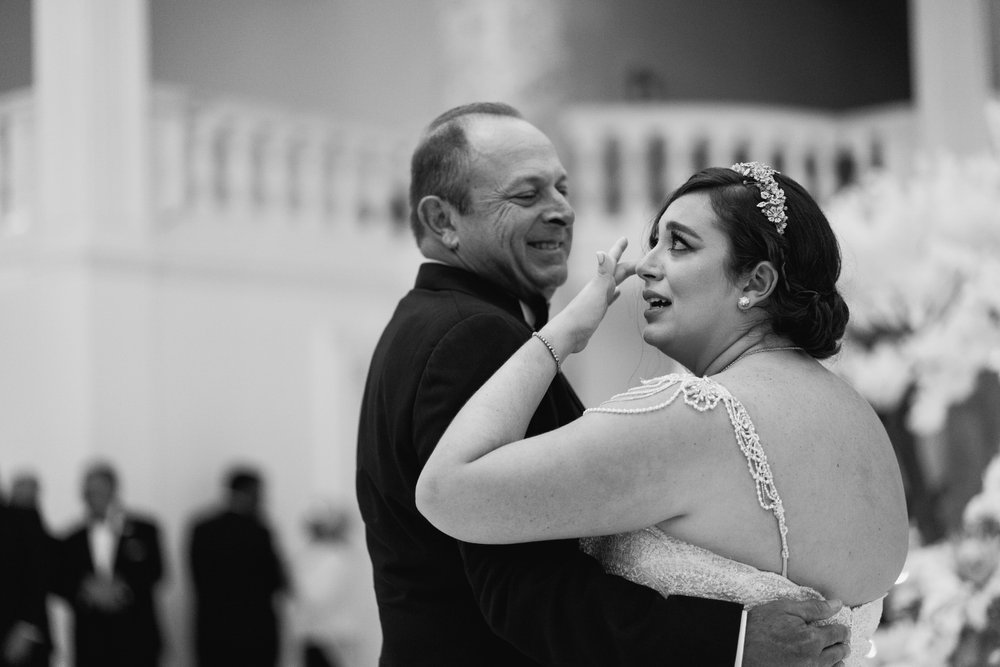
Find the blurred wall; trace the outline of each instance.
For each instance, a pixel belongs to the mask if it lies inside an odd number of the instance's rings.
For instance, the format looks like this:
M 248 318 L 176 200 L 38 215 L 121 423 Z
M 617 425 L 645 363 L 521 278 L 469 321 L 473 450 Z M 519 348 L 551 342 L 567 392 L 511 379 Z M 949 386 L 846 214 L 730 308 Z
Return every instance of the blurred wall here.
M 560 27 L 546 37 L 554 42 L 558 73 L 546 78 L 547 94 L 564 103 L 614 101 L 646 97 L 676 100 L 726 100 L 841 109 L 910 99 L 907 0 L 702 0 L 696 3 L 685 0 L 537 0 L 545 5 L 544 15 L 561 14 Z M 537 27 L 523 25 L 519 12 L 509 12 L 515 23 L 501 30 L 475 23 L 495 15 L 484 2 L 445 0 L 172 0 L 151 2 L 152 66 L 154 80 L 191 86 L 204 91 L 233 94 L 353 119 L 418 128 L 443 109 L 447 46 L 468 35 L 447 34 L 445 17 L 462 12 L 460 27 L 508 39 L 515 50 L 522 39 L 538 40 Z M 551 62 L 538 62 L 537 70 L 553 67 Z
M 690 2 L 683 0 L 541 0 L 557 6 L 563 18 L 561 33 L 551 37 L 561 45 L 560 72 L 552 81 L 564 102 L 614 101 L 645 96 L 672 100 L 733 100 L 838 109 L 910 99 L 907 0 L 705 0 Z M 155 0 L 150 3 L 152 77 L 154 81 L 186 85 L 204 92 L 231 94 L 340 117 L 417 128 L 440 111 L 445 71 L 441 14 L 451 11 L 448 0 Z M 0 92 L 31 84 L 30 0 L 0 0 Z
M 418 127 L 438 113 L 439 87 L 435 72 L 440 52 L 430 0 L 155 0 L 150 3 L 153 81 L 187 85 L 203 92 L 235 95 L 274 103 L 302 111 L 326 113 L 344 119 Z
M 31 0 L 0 0 L 0 93 L 30 85 L 32 79 L 31 70 L 32 63 L 31 52 Z
M 635 96 L 636 78 L 644 78 L 653 99 L 742 101 L 832 109 L 841 109 L 910 99 L 907 17 L 907 0 L 701 0 L 695 3 L 682 0 L 619 0 L 613 3 L 596 0 L 577 0 L 566 14 L 568 43 L 573 67 L 567 73 L 572 83 L 571 101 L 612 101 Z

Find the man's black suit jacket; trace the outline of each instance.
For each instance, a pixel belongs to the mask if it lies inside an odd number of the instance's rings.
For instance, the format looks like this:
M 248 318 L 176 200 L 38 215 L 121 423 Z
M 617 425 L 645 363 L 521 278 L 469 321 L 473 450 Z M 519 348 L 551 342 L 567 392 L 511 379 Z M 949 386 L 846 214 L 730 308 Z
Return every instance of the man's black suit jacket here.
M 239 664 L 244 667 L 273 666 L 278 664 L 280 644 L 276 594 L 288 588 L 287 573 L 278 553 L 270 528 L 258 518 L 223 510 L 200 518 L 193 524 L 189 545 L 190 569 L 195 590 L 195 644 L 198 667 L 226 667 Z
M 80 595 L 82 583 L 95 572 L 86 524 L 82 524 L 67 535 L 60 544 L 55 581 L 57 592 L 67 600 L 74 612 L 74 649 L 77 667 L 93 666 L 110 667 L 140 667 L 158 664 L 162 642 L 155 606 L 154 589 L 163 576 L 163 562 L 158 526 L 151 520 L 126 514 L 115 552 L 113 574 L 127 585 L 131 592 L 131 601 L 125 609 L 113 614 L 96 610 L 82 602 Z
M 45 566 L 46 562 L 46 546 L 30 521 L 29 515 L 22 510 L 9 508 L 0 504 L 0 648 L 16 624 L 23 622 L 32 625 L 40 634 L 40 642 L 35 644 L 31 664 L 38 664 L 39 660 L 46 661 L 49 648 L 46 603 L 47 583 Z M 4 666 L 8 664 L 0 653 L 0 665 Z
M 652 590 L 604 573 L 597 562 L 579 551 L 575 539 L 510 545 L 477 545 L 458 542 L 433 528 L 414 507 L 414 489 L 420 470 L 460 406 L 532 335 L 515 297 L 467 271 L 439 264 L 422 265 L 414 288 L 402 299 L 378 343 L 370 367 L 360 418 L 356 481 L 359 504 L 364 519 L 383 633 L 381 665 L 727 665 L 734 663 L 741 608 L 736 604 L 679 597 L 663 598 Z M 579 417 L 582 405 L 563 375 L 556 376 L 529 426 L 528 435 L 545 432 Z

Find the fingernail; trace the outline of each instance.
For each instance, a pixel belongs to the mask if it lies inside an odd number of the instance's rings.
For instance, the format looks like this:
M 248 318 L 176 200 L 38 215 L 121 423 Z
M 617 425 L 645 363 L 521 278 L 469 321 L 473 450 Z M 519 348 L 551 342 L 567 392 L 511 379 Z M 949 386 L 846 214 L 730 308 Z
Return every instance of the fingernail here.
M 602 266 L 605 260 L 606 255 L 602 251 L 598 251 L 597 254 L 598 262 L 599 266 Z

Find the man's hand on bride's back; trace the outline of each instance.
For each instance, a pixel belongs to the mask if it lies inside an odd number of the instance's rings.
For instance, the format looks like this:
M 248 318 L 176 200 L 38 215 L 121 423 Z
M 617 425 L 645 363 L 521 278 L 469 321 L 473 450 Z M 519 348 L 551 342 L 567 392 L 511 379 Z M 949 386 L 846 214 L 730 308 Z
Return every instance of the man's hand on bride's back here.
M 748 612 L 742 667 L 830 667 L 838 665 L 848 656 L 850 636 L 848 627 L 837 624 L 819 625 L 815 622 L 826 619 L 837 613 L 842 605 L 835 601 L 812 600 L 804 601 L 778 600 L 754 608 Z
M 618 286 L 627 278 L 635 274 L 635 262 L 620 260 L 628 244 L 627 239 L 623 236 L 607 252 L 598 252 L 596 274 L 552 322 L 560 331 L 561 336 L 564 336 L 570 353 L 582 351 L 604 317 L 608 308 L 619 296 Z

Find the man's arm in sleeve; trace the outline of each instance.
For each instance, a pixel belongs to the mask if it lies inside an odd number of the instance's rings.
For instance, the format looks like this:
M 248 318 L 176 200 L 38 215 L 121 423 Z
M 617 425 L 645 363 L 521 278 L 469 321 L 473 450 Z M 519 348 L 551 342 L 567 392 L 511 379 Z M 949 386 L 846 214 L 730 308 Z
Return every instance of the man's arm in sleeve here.
M 477 594 L 481 610 L 496 633 L 539 662 L 554 665 L 675 665 L 734 666 L 743 605 L 676 595 L 665 598 L 652 589 L 604 572 L 598 562 L 577 549 L 575 540 L 511 545 L 460 545 L 470 582 Z
M 459 544 L 467 575 L 485 617 L 494 632 L 537 661 L 549 665 L 671 664 L 734 665 L 742 607 L 733 603 L 676 596 L 665 599 L 655 591 L 603 572 L 599 564 L 577 548 L 576 540 L 509 545 Z M 443 338 L 429 361 L 414 412 L 414 439 L 423 462 L 461 406 L 527 338 L 526 332 L 499 317 L 479 316 L 462 322 Z

